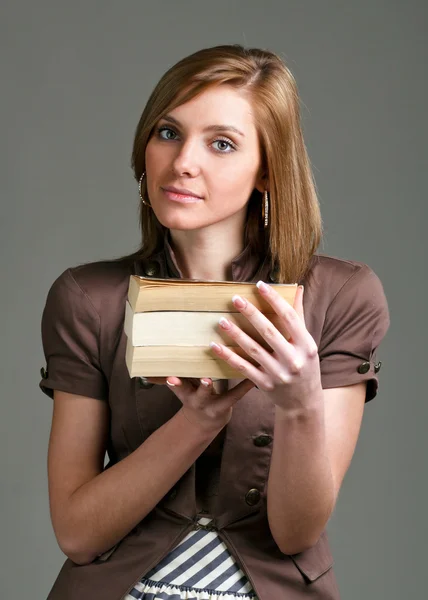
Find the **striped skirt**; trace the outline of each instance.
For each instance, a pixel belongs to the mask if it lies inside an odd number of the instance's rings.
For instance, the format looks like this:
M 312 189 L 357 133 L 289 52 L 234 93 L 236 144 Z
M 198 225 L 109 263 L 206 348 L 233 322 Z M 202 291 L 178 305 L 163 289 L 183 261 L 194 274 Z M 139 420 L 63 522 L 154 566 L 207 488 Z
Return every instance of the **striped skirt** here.
M 203 529 L 188 532 L 186 537 L 156 566 L 140 580 L 128 594 L 124 600 L 246 600 L 258 600 L 248 579 L 216 532 Z M 208 517 L 201 517 L 197 522 L 202 525 L 207 525 L 213 520 Z

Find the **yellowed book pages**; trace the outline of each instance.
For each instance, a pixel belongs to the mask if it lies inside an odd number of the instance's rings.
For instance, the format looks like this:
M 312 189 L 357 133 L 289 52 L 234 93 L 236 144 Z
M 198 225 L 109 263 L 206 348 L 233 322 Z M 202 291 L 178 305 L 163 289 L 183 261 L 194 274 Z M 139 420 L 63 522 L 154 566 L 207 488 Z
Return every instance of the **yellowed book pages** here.
M 224 344 L 253 364 L 258 365 L 217 326 L 219 318 L 224 314 L 267 350 L 272 351 L 268 344 L 246 317 L 236 310 L 231 300 L 233 294 L 238 294 L 252 302 L 276 327 L 280 329 L 279 318 L 271 306 L 260 294 L 255 283 L 239 282 L 207 281 L 176 279 L 159 279 L 131 276 L 130 280 L 124 327 L 127 336 L 126 363 L 130 376 L 160 377 L 174 375 L 182 377 L 242 378 L 242 373 L 234 369 L 213 353 L 209 346 L 211 340 Z M 293 305 L 298 284 L 271 284 L 289 304 Z
M 274 312 L 271 306 L 260 294 L 255 283 L 242 282 L 212 281 L 184 279 L 165 279 L 147 278 L 131 274 L 128 291 L 128 300 L 133 312 L 164 311 L 202 311 L 225 312 L 237 312 L 231 300 L 233 295 L 238 294 L 246 298 L 265 314 Z M 298 284 L 270 284 L 288 303 L 293 304 L 296 291 Z
M 243 378 L 243 374 L 229 366 L 226 362 L 216 357 L 210 348 L 201 347 L 151 346 L 143 346 L 137 347 L 127 344 L 126 353 L 126 364 L 131 378 L 136 376 L 155 377 L 166 377 L 170 376 L 198 378 L 205 377 L 220 379 Z M 253 364 L 258 364 L 239 347 L 233 347 L 232 350 Z
M 219 327 L 218 322 L 221 317 L 226 317 L 266 349 L 271 350 L 264 338 L 246 317 L 238 312 L 230 313 L 212 312 L 176 311 L 142 312 L 134 313 L 128 301 L 126 305 L 124 328 L 125 333 L 133 346 L 208 346 L 211 341 L 229 346 L 232 341 L 231 337 Z M 281 323 L 280 318 L 276 313 L 264 315 L 272 324 L 281 331 Z

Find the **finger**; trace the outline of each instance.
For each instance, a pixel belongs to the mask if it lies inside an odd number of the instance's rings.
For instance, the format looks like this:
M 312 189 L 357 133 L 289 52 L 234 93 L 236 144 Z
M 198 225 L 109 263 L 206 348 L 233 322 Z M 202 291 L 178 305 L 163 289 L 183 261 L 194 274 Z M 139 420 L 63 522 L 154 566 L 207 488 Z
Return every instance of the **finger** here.
M 245 377 L 250 380 L 260 389 L 264 390 L 268 387 L 273 375 L 277 376 L 278 364 L 276 360 L 276 368 L 272 374 L 263 367 L 265 371 L 262 370 L 234 352 L 231 348 L 221 344 L 217 344 L 211 347 L 214 353 L 224 360 L 235 370 L 241 373 Z
M 262 282 L 258 282 L 258 286 L 259 292 L 267 302 L 271 305 L 275 312 L 283 322 L 285 328 L 295 343 L 303 349 L 308 349 L 311 345 L 311 337 L 306 328 L 304 323 L 294 308 L 271 286 Z
M 256 387 L 255 383 L 249 379 L 244 379 L 243 381 L 239 383 L 226 393 L 232 392 L 232 397 L 236 397 L 236 401 L 243 397 L 249 391 L 253 388 Z
M 304 312 L 303 303 L 304 287 L 303 285 L 299 285 L 297 289 L 293 307 L 301 319 L 302 319 L 303 323 L 305 323 Z
M 170 377 L 141 377 L 141 379 L 150 383 L 153 383 L 159 385 L 167 385 L 170 387 L 178 386 L 182 385 L 182 381 L 184 380 L 177 377 L 173 377 L 169 376 Z
M 278 321 L 284 321 L 281 314 L 274 321 L 270 319 L 255 307 L 251 302 L 244 300 L 245 306 L 235 303 L 235 296 L 233 299 L 235 305 L 239 310 L 253 325 L 268 344 L 275 352 L 278 358 L 287 363 L 293 363 L 295 356 L 295 349 L 291 341 L 296 342 L 291 334 L 291 329 L 286 326 L 284 328 L 288 333 L 282 332 L 274 325 L 278 325 Z M 237 326 L 231 323 L 226 332 L 245 350 L 245 352 L 261 365 L 271 374 L 275 374 L 277 367 L 276 359 L 273 359 L 271 354 L 254 341 L 251 337 L 246 334 Z M 287 311 L 292 313 L 294 319 L 299 322 L 300 327 L 303 326 L 295 310 L 276 292 L 274 293 L 280 298 L 281 303 L 285 304 Z M 249 371 L 246 371 L 247 377 L 254 379 L 249 375 Z
M 218 410 L 225 409 L 232 407 L 255 386 L 254 382 L 248 379 L 245 379 L 239 383 L 229 390 L 223 394 L 219 395 L 216 404 Z
M 219 325 L 235 343 L 230 346 L 238 345 L 251 357 L 268 372 L 275 372 L 277 369 L 277 359 L 250 336 L 239 327 L 224 317 L 220 320 Z M 259 324 L 257 328 L 262 336 L 271 347 L 276 351 L 279 356 L 283 356 L 292 360 L 294 355 L 294 351 L 292 347 L 270 321 L 261 312 L 258 320 Z M 251 322 L 255 325 L 255 321 Z
M 173 376 L 166 377 L 140 377 L 145 381 L 159 385 L 168 385 L 168 387 L 181 386 L 183 381 L 187 381 L 191 383 L 195 389 L 200 386 L 200 380 L 197 378 L 180 378 Z
M 166 377 L 141 377 L 139 378 L 150 383 L 155 383 L 153 384 L 161 385 L 166 384 Z
M 177 387 L 181 387 L 186 390 L 193 391 L 197 390 L 201 385 L 202 380 L 198 378 L 192 378 L 188 377 L 184 378 L 179 378 L 175 376 L 168 376 L 165 382 L 167 386 L 172 388 Z M 211 380 L 208 380 L 209 384 L 212 384 Z

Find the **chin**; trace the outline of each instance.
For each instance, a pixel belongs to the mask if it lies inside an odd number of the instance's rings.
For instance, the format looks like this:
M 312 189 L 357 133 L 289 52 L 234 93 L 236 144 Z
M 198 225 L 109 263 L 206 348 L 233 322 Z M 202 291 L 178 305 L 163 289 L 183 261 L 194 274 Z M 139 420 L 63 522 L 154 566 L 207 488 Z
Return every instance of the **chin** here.
M 164 228 L 179 230 L 191 230 L 201 228 L 209 224 L 199 222 L 200 221 L 185 215 L 179 215 L 167 214 L 163 212 L 159 213 L 155 211 L 155 214 L 158 220 Z

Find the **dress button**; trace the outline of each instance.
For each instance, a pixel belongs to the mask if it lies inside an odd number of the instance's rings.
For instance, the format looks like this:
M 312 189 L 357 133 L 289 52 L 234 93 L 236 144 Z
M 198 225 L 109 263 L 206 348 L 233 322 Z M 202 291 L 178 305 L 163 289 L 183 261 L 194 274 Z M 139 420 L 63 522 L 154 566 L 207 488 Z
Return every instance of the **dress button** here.
M 368 362 L 362 362 L 357 369 L 358 373 L 363 374 L 367 373 L 370 369 L 370 363 Z
M 46 370 L 43 366 L 40 370 L 41 377 L 44 379 L 47 379 L 48 377 L 48 373 L 47 368 Z
M 376 374 L 380 371 L 382 364 L 382 363 L 380 360 L 374 367 L 375 374 Z
M 252 488 L 246 493 L 245 500 L 248 505 L 253 506 L 257 504 L 260 500 L 261 495 L 258 489 L 254 488 Z
M 260 447 L 266 446 L 272 442 L 272 438 L 271 436 L 266 434 L 262 434 L 253 439 L 253 442 L 255 446 Z
M 145 389 L 149 389 L 153 387 L 154 385 L 154 383 L 148 382 L 146 378 L 144 377 L 139 377 L 139 384 L 140 388 Z
M 147 277 L 156 277 L 159 273 L 159 267 L 158 263 L 155 262 L 151 262 L 146 265 L 144 271 Z

